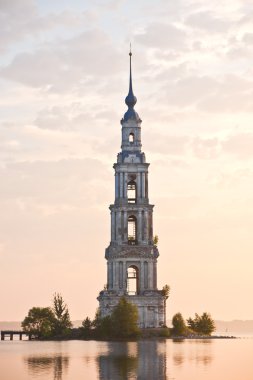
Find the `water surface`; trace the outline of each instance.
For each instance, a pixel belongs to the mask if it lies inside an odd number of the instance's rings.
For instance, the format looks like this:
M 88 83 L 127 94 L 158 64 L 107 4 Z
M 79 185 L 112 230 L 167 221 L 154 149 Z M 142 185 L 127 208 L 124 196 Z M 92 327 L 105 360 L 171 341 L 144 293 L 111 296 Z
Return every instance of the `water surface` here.
M 6 380 L 93 380 L 97 379 L 104 380 L 207 380 L 253 380 L 253 339 L 226 339 L 211 340 L 188 340 L 175 342 L 171 340 L 128 342 L 71 341 L 63 342 L 0 341 L 0 380 Z

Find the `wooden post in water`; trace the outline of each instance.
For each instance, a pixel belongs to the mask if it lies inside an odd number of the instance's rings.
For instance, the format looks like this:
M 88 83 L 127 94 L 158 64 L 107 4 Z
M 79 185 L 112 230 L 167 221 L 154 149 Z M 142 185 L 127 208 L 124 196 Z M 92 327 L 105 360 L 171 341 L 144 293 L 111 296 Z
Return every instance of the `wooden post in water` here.
M 1 340 L 5 340 L 5 336 L 4 332 L 1 332 Z
M 22 333 L 19 334 L 19 339 L 22 340 Z
M 13 338 L 13 333 L 10 333 L 10 339 L 12 342 Z

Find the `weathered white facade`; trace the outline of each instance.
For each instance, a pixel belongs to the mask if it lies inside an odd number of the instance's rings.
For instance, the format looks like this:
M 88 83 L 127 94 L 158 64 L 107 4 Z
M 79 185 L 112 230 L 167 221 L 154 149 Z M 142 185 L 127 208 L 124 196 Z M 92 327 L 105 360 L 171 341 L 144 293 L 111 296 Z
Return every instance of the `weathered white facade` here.
M 129 93 L 125 100 L 128 110 L 121 121 L 122 129 L 122 140 L 121 151 L 117 157 L 117 161 L 114 165 L 115 175 L 115 199 L 114 204 L 110 205 L 111 217 L 111 241 L 109 246 L 106 250 L 105 257 L 107 261 L 107 284 L 106 289 L 100 292 L 98 299 L 102 316 L 109 315 L 123 294 L 130 301 L 137 305 L 139 314 L 139 325 L 143 328 L 161 326 L 165 324 L 165 298 L 157 288 L 157 260 L 159 253 L 153 241 L 153 205 L 149 204 L 148 191 L 148 169 L 149 165 L 146 161 L 145 155 L 141 150 L 141 120 L 134 108 L 137 100 L 133 93 L 132 86 L 131 61 L 131 52 L 130 55 L 130 78 Z

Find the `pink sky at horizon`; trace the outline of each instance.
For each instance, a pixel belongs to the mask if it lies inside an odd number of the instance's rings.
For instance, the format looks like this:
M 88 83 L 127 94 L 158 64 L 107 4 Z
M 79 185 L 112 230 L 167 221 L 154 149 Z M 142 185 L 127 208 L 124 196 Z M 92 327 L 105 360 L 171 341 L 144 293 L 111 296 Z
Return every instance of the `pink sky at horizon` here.
M 68 304 L 72 320 L 94 316 L 98 303 L 96 298 L 106 282 L 106 264 L 104 253 L 110 238 L 110 216 L 108 207 L 114 200 L 114 175 L 112 166 L 120 149 L 120 121 L 126 109 L 124 102 L 128 89 L 128 52 L 130 39 L 133 47 L 133 76 L 134 92 L 138 100 L 136 108 L 142 120 L 142 145 L 150 166 L 149 200 L 154 204 L 154 231 L 159 237 L 158 284 L 160 288 L 167 283 L 172 287 L 167 309 L 168 320 L 179 310 L 187 318 L 195 313 L 210 312 L 216 320 L 253 319 L 253 307 L 250 296 L 253 286 L 253 132 L 252 127 L 253 94 L 252 43 L 253 3 L 244 0 L 215 1 L 211 4 L 197 0 L 182 0 L 175 3 L 158 0 L 154 6 L 152 1 L 97 0 L 93 2 L 76 0 L 73 4 L 34 0 L 12 0 L 1 5 L 0 62 L 1 109 L 0 136 L 0 321 L 22 320 L 31 306 L 50 306 L 54 292 L 60 292 Z

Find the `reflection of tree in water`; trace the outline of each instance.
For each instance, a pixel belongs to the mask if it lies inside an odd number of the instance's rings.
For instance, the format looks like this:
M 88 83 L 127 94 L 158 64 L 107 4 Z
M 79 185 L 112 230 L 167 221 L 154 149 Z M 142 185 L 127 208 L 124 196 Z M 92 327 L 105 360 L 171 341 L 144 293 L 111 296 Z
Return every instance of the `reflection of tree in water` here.
M 113 374 L 115 380 L 121 379 L 123 380 L 128 379 L 135 375 L 137 370 L 138 360 L 136 357 L 117 356 L 113 357 L 107 356 L 100 356 L 98 360 L 99 360 L 100 372 L 100 379 L 107 380 L 111 380 L 111 374 Z
M 172 340 L 173 344 L 174 351 L 172 358 L 173 358 L 173 362 L 175 366 L 180 366 L 184 363 L 185 359 L 185 352 L 184 354 L 183 349 L 185 346 L 185 341 L 182 339 L 174 339 Z
M 175 345 L 174 346 L 175 352 L 173 355 L 173 359 L 174 365 L 179 366 L 183 365 L 185 361 L 192 361 L 205 366 L 210 364 L 213 358 L 212 355 L 212 340 L 200 340 L 194 339 L 193 341 L 189 340 L 186 345 L 186 341 L 174 341 Z
M 210 338 L 205 340 L 197 340 L 193 342 L 193 346 L 196 352 L 192 352 L 191 359 L 191 360 L 195 360 L 197 364 L 201 364 L 205 366 L 209 365 L 212 361 L 213 360 L 212 351 L 212 346 L 213 342 Z
M 166 342 L 148 341 L 134 342 L 129 343 L 125 342 L 114 342 L 108 343 L 108 353 L 98 356 L 99 376 L 99 380 L 132 380 L 136 379 L 141 380 L 153 379 L 158 380 L 166 380 L 166 350 L 160 350 L 159 347 L 162 343 L 166 348 Z
M 201 363 L 205 365 L 209 365 L 212 361 L 212 356 L 204 355 L 200 355 L 202 356 L 197 356 L 196 359 L 197 363 Z
M 185 359 L 185 357 L 181 354 L 174 354 L 173 357 L 173 361 L 176 366 L 179 366 L 183 364 Z
M 52 374 L 52 379 L 55 380 L 62 380 L 62 374 L 67 370 L 69 363 L 69 358 L 65 356 L 60 355 L 48 356 L 44 355 L 46 356 L 29 356 L 24 358 L 25 363 L 28 365 L 28 371 L 33 375 L 42 375 L 49 376 L 51 372 Z

